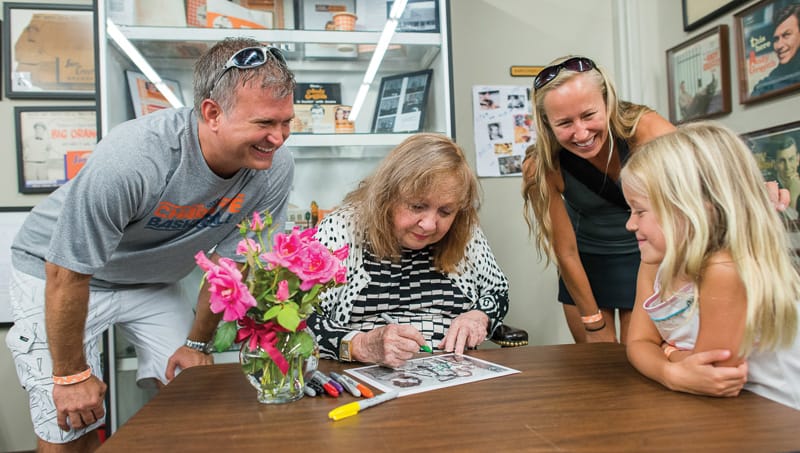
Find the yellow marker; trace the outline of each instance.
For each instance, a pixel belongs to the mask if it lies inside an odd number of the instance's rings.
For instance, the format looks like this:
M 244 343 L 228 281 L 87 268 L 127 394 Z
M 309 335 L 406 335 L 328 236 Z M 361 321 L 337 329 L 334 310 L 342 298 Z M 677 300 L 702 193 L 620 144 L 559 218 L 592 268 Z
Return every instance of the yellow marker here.
M 340 406 L 330 411 L 328 415 L 330 419 L 336 421 L 355 415 L 361 411 L 376 405 L 393 399 L 399 396 L 398 391 L 390 391 L 372 398 L 365 399 Z

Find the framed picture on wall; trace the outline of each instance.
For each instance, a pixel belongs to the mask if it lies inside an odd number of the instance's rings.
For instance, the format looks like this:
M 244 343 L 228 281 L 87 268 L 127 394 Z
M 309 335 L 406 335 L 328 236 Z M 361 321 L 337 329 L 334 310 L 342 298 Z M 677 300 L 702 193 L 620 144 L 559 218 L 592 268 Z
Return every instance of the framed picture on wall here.
M 19 99 L 32 98 L 91 99 L 95 98 L 95 63 L 93 11 L 90 5 L 68 5 L 25 3 L 4 3 L 4 23 L 2 39 L 5 93 L 8 98 Z
M 381 81 L 373 122 L 373 133 L 392 133 L 417 132 L 421 130 L 423 125 L 427 99 L 432 73 L 432 69 L 422 71 L 385 77 Z
M 777 181 L 780 188 L 788 189 L 790 196 L 790 202 L 783 215 L 791 246 L 797 254 L 794 258 L 796 266 L 800 265 L 800 220 L 798 216 L 798 198 L 800 198 L 800 148 L 800 120 L 789 123 L 743 134 L 741 136 L 753 153 L 763 176 L 766 181 Z
M 728 30 L 727 25 L 721 25 L 666 51 L 668 76 L 670 121 L 675 124 L 703 118 L 709 118 L 731 112 L 730 64 Z
M 38 107 L 15 107 L 18 179 L 19 193 L 49 193 L 73 178 L 82 167 L 95 147 L 97 140 L 96 113 L 94 106 L 58 106 Z
M 744 3 L 749 0 L 682 0 L 683 20 L 684 31 L 692 31 L 731 10 L 737 6 Z
M 134 71 L 125 71 L 133 109 L 136 118 L 140 117 L 158 110 L 173 107 L 165 96 L 159 91 L 155 84 L 149 81 L 142 73 Z M 161 79 L 178 99 L 183 102 L 182 96 L 179 83 L 173 80 Z
M 800 120 L 785 124 L 742 134 L 741 137 L 752 151 L 765 180 L 770 181 L 777 181 L 780 187 L 789 190 L 791 199 L 789 208 L 797 210 L 797 203 L 800 196 L 800 142 Z
M 745 104 L 779 96 L 800 89 L 800 55 L 797 37 L 800 32 L 800 2 L 796 0 L 762 0 L 735 15 L 736 41 L 739 81 L 740 103 Z

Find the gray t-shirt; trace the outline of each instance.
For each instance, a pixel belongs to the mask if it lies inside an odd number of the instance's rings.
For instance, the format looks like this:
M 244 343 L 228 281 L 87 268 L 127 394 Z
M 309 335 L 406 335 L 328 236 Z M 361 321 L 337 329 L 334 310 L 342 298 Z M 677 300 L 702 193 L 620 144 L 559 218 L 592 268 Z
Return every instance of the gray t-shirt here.
M 294 160 L 287 148 L 276 151 L 271 169 L 264 171 L 243 169 L 228 179 L 221 178 L 209 169 L 202 155 L 197 134 L 198 124 L 192 109 L 182 108 L 159 111 L 117 126 L 98 145 L 78 175 L 53 193 L 31 211 L 12 245 L 12 264 L 21 271 L 44 279 L 44 260 L 79 273 L 93 275 L 92 286 L 98 288 L 120 288 L 145 284 L 172 283 L 186 276 L 196 265 L 193 257 L 200 249 L 207 252 L 215 247 L 219 255 L 236 259 L 235 248 L 241 237 L 236 225 L 256 211 L 269 210 L 277 226 L 284 222 L 294 173 Z

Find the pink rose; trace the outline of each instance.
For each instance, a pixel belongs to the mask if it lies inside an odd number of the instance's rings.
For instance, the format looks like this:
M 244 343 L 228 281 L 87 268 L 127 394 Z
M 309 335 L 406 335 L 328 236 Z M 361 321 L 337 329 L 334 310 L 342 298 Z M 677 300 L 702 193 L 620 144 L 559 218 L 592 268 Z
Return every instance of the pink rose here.
M 261 249 L 260 245 L 256 241 L 251 238 L 247 238 L 240 241 L 237 246 L 236 250 L 236 254 L 241 255 L 246 255 L 252 252 L 256 253 L 260 253 Z
M 249 292 L 247 287 L 242 281 L 242 275 L 234 261 L 228 258 L 220 258 L 217 265 L 207 258 L 203 252 L 199 252 L 195 257 L 198 266 L 206 272 L 206 279 L 210 295 L 210 308 L 213 313 L 223 312 L 223 321 L 234 321 L 242 318 L 249 308 L 256 305 L 256 301 Z

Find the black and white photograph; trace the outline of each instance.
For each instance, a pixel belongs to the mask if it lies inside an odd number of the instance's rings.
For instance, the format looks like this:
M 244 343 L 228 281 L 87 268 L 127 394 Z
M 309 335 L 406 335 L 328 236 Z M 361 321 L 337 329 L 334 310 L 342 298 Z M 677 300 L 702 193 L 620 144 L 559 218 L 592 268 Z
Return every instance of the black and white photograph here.
M 49 107 L 15 107 L 19 193 L 46 193 L 51 192 L 73 178 L 83 166 L 96 145 L 97 140 L 95 107 L 91 106 L 53 106 Z
M 432 75 L 432 69 L 412 73 L 395 75 L 383 77 L 378 91 L 380 95 L 377 101 L 372 131 L 376 133 L 399 133 L 418 132 L 423 130 L 426 102 L 430 88 L 430 82 Z

